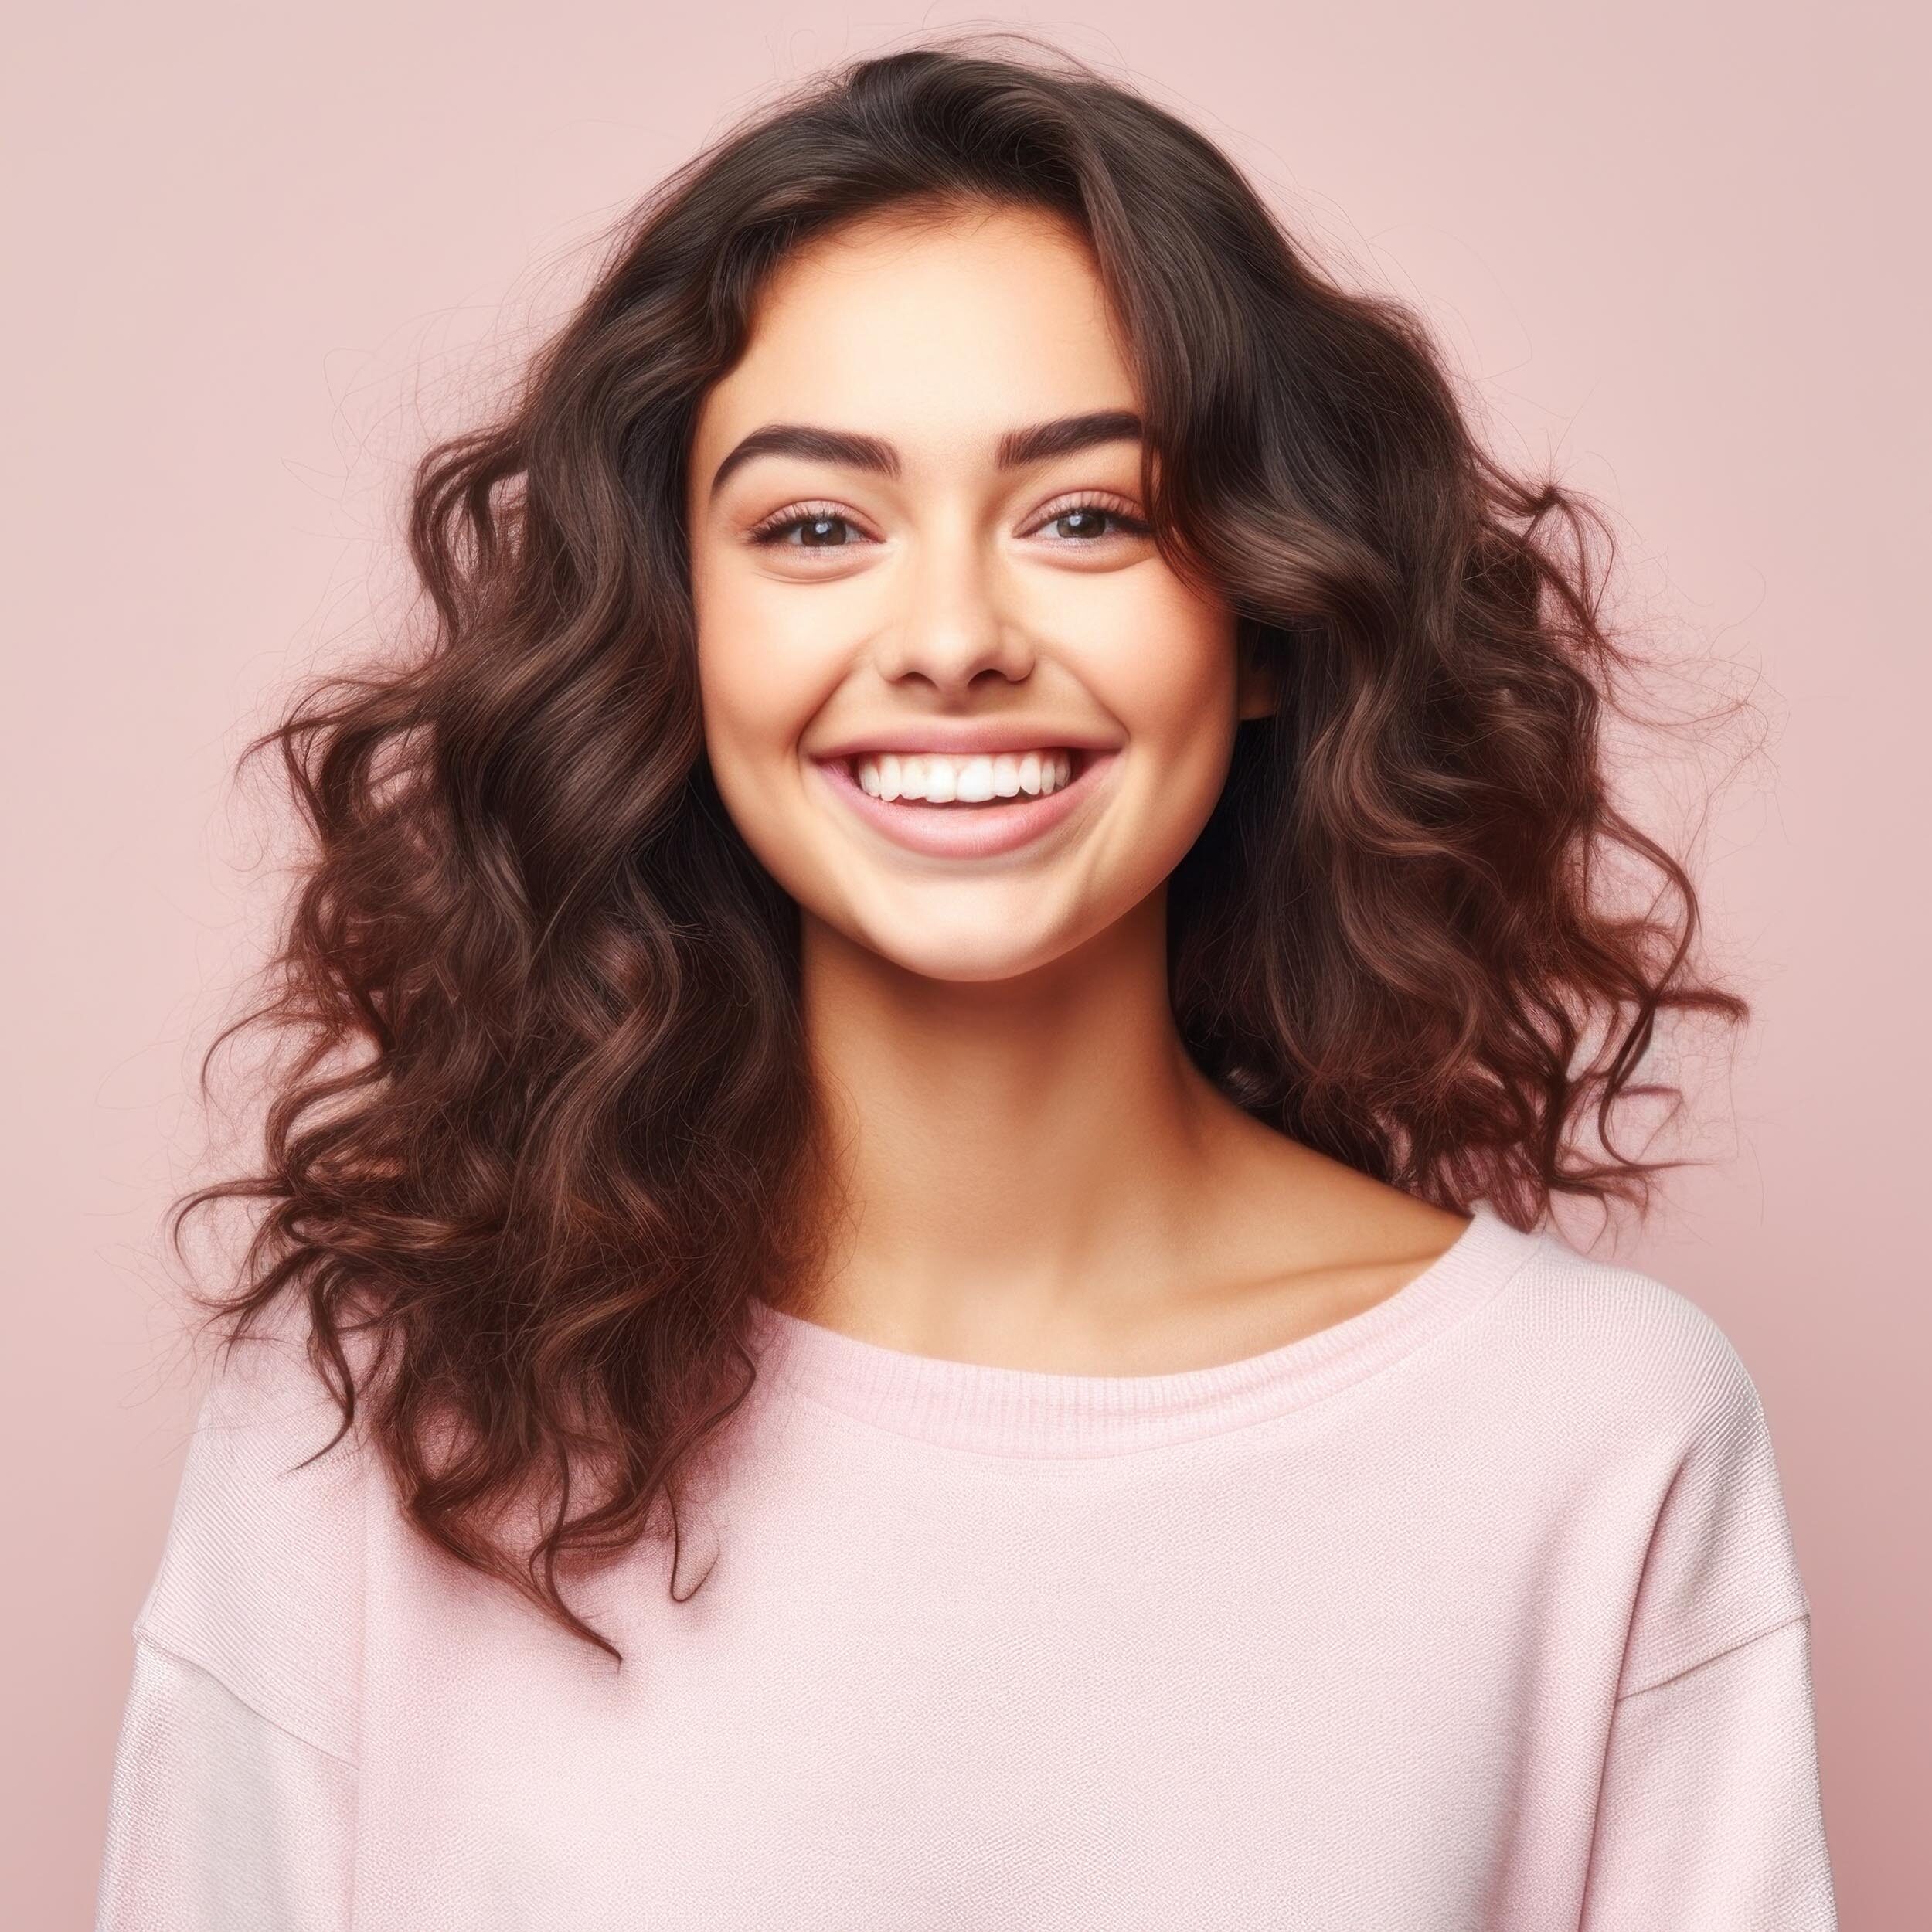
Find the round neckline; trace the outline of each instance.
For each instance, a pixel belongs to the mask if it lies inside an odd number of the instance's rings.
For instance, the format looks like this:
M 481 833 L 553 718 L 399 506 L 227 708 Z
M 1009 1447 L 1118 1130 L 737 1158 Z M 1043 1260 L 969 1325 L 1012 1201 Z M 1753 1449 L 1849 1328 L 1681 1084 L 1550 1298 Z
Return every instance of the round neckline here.
M 1538 1238 L 1505 1221 L 1488 1202 L 1478 1201 L 1458 1236 L 1420 1272 L 1380 1302 L 1321 1329 L 1257 1354 L 1196 1369 L 1121 1376 L 1019 1369 L 920 1354 L 854 1337 L 752 1298 L 753 1341 L 762 1372 L 814 1402 L 877 1428 L 947 1447 L 1022 1457 L 1094 1456 L 1197 1438 L 1284 1414 L 1364 1379 L 1418 1347 L 1495 1294 L 1534 1249 Z

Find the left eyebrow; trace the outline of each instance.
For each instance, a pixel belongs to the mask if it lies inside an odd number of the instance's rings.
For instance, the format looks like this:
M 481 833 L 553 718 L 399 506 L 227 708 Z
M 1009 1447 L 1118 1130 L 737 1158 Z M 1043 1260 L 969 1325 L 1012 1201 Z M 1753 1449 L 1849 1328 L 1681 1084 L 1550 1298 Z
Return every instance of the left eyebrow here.
M 902 472 L 900 453 L 890 443 L 866 435 L 806 425 L 775 423 L 764 426 L 744 437 L 720 462 L 712 479 L 709 493 L 713 497 L 734 470 L 760 455 L 787 454 L 896 478 Z M 1134 410 L 1109 410 L 1073 415 L 1010 430 L 1001 437 L 995 450 L 995 465 L 1003 470 L 1019 468 L 1104 444 L 1142 440 L 1143 421 Z

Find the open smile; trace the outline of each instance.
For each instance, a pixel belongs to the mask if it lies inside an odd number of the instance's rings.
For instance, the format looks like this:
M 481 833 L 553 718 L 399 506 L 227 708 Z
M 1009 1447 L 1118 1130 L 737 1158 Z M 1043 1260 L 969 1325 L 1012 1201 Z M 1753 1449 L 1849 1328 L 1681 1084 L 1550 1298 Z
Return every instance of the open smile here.
M 904 849 L 930 855 L 964 859 L 989 858 L 1020 849 L 1066 821 L 1093 797 L 1104 775 L 1117 760 L 1116 751 L 1084 747 L 1053 748 L 996 760 L 997 775 L 988 777 L 986 759 L 946 759 L 931 773 L 917 754 L 884 763 L 876 754 L 811 760 L 834 797 L 862 821 Z

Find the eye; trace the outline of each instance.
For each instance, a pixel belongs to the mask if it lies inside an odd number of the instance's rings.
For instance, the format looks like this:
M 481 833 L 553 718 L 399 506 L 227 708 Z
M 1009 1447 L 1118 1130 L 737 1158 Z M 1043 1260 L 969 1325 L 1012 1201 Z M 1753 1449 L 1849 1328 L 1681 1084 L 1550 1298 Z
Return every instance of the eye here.
M 1096 549 L 1109 540 L 1151 535 L 1150 526 L 1126 508 L 1124 499 L 1087 493 L 1066 497 L 1051 504 L 1026 535 L 1060 527 L 1062 533 L 1049 539 L 1049 547 Z M 852 549 L 858 525 L 849 515 L 827 502 L 787 506 L 748 530 L 745 540 L 757 547 L 787 548 L 821 553 Z
M 1047 507 L 1043 521 L 1033 526 L 1033 533 L 1057 526 L 1073 525 L 1077 527 L 1052 540 L 1055 547 L 1093 547 L 1113 537 L 1150 535 L 1150 526 L 1126 509 L 1122 500 L 1102 495 L 1085 495 L 1061 500 Z
M 850 518 L 830 504 L 806 504 L 787 507 L 754 526 L 747 535 L 747 542 L 762 547 L 787 547 L 815 550 L 835 550 L 849 547 L 846 536 L 857 527 Z M 795 543 L 788 540 L 794 530 L 801 532 L 801 540 Z

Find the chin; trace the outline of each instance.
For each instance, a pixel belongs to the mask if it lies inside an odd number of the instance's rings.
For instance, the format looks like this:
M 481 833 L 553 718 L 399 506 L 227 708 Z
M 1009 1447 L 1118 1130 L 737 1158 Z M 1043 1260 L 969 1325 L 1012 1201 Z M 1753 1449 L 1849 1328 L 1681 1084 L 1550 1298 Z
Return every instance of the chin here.
M 951 984 L 991 984 L 1020 978 L 1050 964 L 1078 944 L 1078 935 L 1070 933 L 1016 941 L 1011 930 L 988 930 L 985 926 L 957 934 L 927 928 L 913 932 L 896 924 L 887 930 L 875 927 L 856 933 L 857 942 L 902 971 L 937 982 Z

